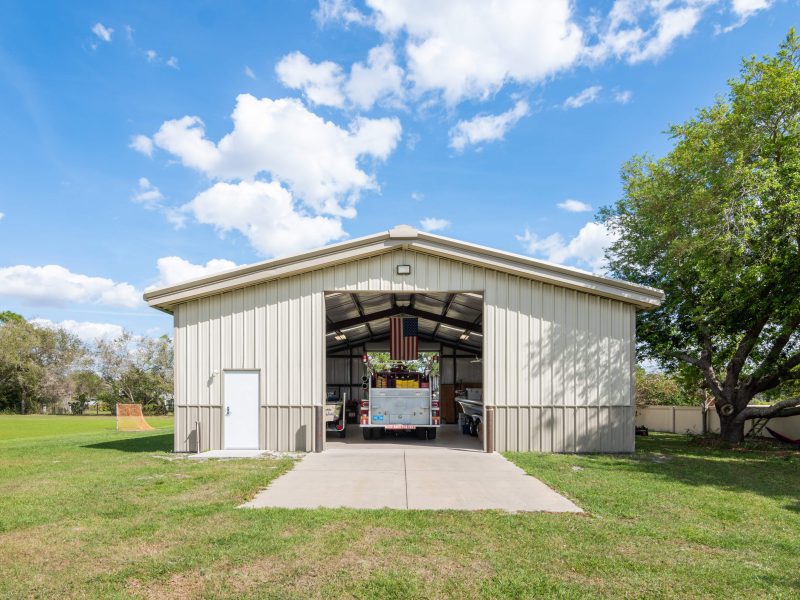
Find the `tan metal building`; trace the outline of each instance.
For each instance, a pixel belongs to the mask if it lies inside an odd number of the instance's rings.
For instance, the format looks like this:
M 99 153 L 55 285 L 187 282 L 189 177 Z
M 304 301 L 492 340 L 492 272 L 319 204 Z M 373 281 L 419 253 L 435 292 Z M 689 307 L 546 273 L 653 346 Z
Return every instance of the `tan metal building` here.
M 468 383 L 482 388 L 485 410 L 494 412 L 487 435 L 497 451 L 594 452 L 631 452 L 634 448 L 635 313 L 657 307 L 664 296 L 661 291 L 526 257 L 422 232 L 400 225 L 389 231 L 147 292 L 148 304 L 174 315 L 175 371 L 175 451 L 232 447 L 241 442 L 227 428 L 225 390 L 252 390 L 253 402 L 247 416 L 258 448 L 282 451 L 324 449 L 316 416 L 330 385 L 344 386 L 358 399 L 362 351 L 387 349 L 387 321 L 394 314 L 410 314 L 420 317 L 420 347 L 441 352 L 442 386 Z

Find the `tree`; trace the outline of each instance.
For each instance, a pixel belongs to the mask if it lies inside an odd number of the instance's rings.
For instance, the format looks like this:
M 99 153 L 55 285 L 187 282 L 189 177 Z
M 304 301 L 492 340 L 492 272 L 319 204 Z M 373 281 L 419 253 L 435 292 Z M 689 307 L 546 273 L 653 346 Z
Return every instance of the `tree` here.
M 43 374 L 38 393 L 40 403 L 52 406 L 67 408 L 75 393 L 75 381 L 72 374 L 77 370 L 88 367 L 89 363 L 89 354 L 85 345 L 77 336 L 60 328 L 53 329 L 40 327 L 36 327 L 38 343 L 35 353 L 35 360 L 42 368 Z
M 111 391 L 111 396 L 119 401 L 134 403 L 141 403 L 148 412 L 166 412 L 166 400 L 171 397 L 173 390 L 173 353 L 171 340 L 166 336 L 155 339 L 150 338 L 138 339 L 126 330 L 121 336 L 113 340 L 97 340 L 97 369 Z M 110 408 L 114 410 L 113 404 Z
M 84 344 L 75 336 L 61 329 L 53 329 L 35 326 L 14 313 L 5 312 L 0 314 L 0 401 L 5 409 L 19 409 L 23 414 L 29 409 L 45 404 L 66 406 L 71 397 L 73 389 L 71 373 L 86 361 L 87 353 Z
M 766 407 L 747 406 L 757 394 L 787 387 L 800 378 L 800 42 L 792 29 L 775 56 L 744 60 L 739 78 L 729 81 L 729 94 L 687 122 L 668 129 L 676 144 L 669 154 L 658 161 L 645 156 L 635 157 L 622 168 L 624 195 L 613 207 L 601 211 L 602 220 L 617 236 L 608 253 L 612 275 L 665 290 L 665 300 L 659 309 L 638 315 L 640 354 L 657 360 L 669 371 L 686 364 L 700 374 L 715 399 L 723 438 L 735 444 L 743 439 L 746 420 L 800 414 L 800 396 L 792 395 Z
M 82 414 L 85 409 L 87 404 L 91 401 L 98 402 L 103 392 L 107 390 L 107 386 L 100 376 L 96 372 L 87 369 L 73 372 L 71 378 L 73 389 L 73 399 L 71 403 L 72 412 L 76 414 Z
M 636 370 L 635 375 L 636 382 L 635 389 L 637 406 L 652 406 L 657 405 L 674 406 L 696 406 L 702 404 L 703 398 L 699 388 L 691 383 L 684 382 L 680 376 L 675 374 L 646 372 L 640 365 Z
M 44 375 L 43 368 L 35 359 L 35 351 L 37 344 L 37 335 L 36 328 L 25 321 L 11 318 L 4 318 L 0 324 L 0 399 L 3 409 L 19 411 L 24 414 L 36 399 L 36 394 Z
M 0 324 L 8 322 L 18 322 L 16 323 L 26 322 L 23 316 L 11 311 L 2 311 L 0 314 Z

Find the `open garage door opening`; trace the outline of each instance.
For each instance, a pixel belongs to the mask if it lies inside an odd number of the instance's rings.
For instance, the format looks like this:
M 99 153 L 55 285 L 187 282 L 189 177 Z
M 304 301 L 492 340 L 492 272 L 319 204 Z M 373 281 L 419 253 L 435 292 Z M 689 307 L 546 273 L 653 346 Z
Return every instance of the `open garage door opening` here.
M 377 444 L 426 446 L 431 445 L 473 449 L 484 449 L 483 370 L 483 294 L 478 292 L 348 292 L 326 292 L 326 401 L 325 405 L 326 445 L 329 449 L 344 444 L 355 447 Z

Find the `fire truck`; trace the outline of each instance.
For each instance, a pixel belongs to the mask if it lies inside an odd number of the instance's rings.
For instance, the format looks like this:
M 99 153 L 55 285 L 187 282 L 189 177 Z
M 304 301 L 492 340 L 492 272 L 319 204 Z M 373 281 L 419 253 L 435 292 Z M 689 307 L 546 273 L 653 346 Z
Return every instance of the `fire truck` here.
M 375 439 L 390 431 L 414 430 L 418 439 L 435 439 L 441 423 L 441 410 L 439 392 L 439 377 L 425 373 L 410 371 L 398 367 L 390 370 L 371 373 L 365 377 L 364 386 L 367 392 L 360 404 L 359 422 L 365 440 Z

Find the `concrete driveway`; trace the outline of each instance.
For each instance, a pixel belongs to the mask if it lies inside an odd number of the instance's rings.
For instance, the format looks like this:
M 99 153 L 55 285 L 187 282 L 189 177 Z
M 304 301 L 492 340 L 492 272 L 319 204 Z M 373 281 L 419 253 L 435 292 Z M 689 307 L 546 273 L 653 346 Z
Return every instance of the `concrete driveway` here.
M 289 472 L 280 477 L 243 507 L 254 508 L 272 507 L 299 508 L 337 507 L 364 508 L 481 510 L 496 509 L 514 512 L 536 511 L 559 512 L 582 512 L 580 508 L 500 455 L 462 448 L 382 445 L 349 448 L 342 446 L 306 456 Z

